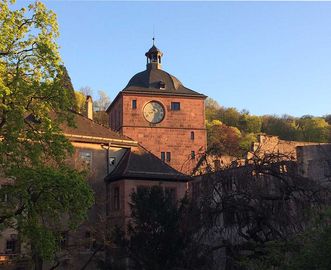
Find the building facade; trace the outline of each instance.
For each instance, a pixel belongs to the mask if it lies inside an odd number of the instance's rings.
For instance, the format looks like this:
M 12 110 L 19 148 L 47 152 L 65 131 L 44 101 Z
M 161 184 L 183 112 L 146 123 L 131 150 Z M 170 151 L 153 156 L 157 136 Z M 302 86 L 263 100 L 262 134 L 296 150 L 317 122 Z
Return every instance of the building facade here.
M 161 64 L 163 53 L 153 45 L 151 49 L 145 54 L 147 58 L 147 63 L 146 70 L 136 74 L 132 77 L 127 85 L 116 97 L 107 110 L 109 117 L 109 122 L 112 129 L 122 134 L 135 140 L 155 155 L 175 169 L 185 173 L 191 173 L 196 164 L 199 157 L 206 149 L 206 136 L 204 102 L 206 96 L 190 89 L 186 87 L 175 77 L 166 72 L 161 69 Z

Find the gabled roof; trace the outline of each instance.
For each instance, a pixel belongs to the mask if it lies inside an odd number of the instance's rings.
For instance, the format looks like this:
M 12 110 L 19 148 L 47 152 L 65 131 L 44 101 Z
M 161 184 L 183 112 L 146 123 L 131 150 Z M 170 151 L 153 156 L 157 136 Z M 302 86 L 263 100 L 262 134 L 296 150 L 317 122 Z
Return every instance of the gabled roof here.
M 92 142 L 97 141 L 114 141 L 119 143 L 130 144 L 136 144 L 138 143 L 129 138 L 111 130 L 110 128 L 97 123 L 94 121 L 79 113 L 72 111 L 73 115 L 73 118 L 75 126 L 70 126 L 66 123 L 62 123 L 60 127 L 65 135 L 71 139 L 77 140 L 90 141 Z
M 128 149 L 127 149 L 125 153 L 116 168 L 104 179 L 111 182 L 122 179 L 138 179 L 160 181 L 158 180 L 180 182 L 185 182 L 191 179 L 191 177 L 179 172 L 140 146 Z

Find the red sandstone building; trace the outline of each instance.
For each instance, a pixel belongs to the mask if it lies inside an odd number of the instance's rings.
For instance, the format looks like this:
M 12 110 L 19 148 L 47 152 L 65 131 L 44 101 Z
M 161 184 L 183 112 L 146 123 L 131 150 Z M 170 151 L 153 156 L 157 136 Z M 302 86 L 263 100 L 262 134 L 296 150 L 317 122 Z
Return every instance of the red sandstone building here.
M 147 58 L 147 65 L 146 70 L 136 74 L 132 77 L 127 85 L 123 90 L 119 92 L 115 99 L 107 110 L 109 117 L 109 122 L 112 129 L 138 142 L 148 150 L 172 167 L 184 173 L 190 173 L 195 166 L 199 157 L 206 149 L 206 136 L 204 102 L 206 96 L 190 89 L 186 87 L 175 77 L 166 72 L 161 69 L 161 64 L 163 53 L 153 45 L 150 50 L 145 54 Z

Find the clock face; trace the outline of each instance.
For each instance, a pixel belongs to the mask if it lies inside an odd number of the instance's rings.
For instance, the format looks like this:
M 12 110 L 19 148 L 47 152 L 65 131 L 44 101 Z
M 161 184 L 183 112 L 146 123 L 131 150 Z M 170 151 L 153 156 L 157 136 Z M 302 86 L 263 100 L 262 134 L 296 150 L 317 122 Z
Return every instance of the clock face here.
M 158 102 L 152 101 L 151 101 L 144 106 L 143 110 L 143 114 L 146 120 L 151 123 L 153 124 L 160 123 L 163 119 L 165 114 L 163 106 Z

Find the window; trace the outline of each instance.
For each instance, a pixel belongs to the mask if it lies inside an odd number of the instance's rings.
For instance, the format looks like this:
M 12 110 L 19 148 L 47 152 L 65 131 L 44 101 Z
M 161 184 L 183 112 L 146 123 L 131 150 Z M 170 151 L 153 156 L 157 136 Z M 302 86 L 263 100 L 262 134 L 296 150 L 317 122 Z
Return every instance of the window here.
M 191 151 L 191 159 L 195 159 L 195 151 Z
M 8 186 L 6 185 L 0 185 L 0 202 L 4 202 L 4 203 L 8 202 L 8 192 L 7 194 L 6 190 Z
M 180 110 L 180 102 L 171 102 L 171 110 L 177 111 Z
M 15 234 L 11 234 L 10 237 L 11 238 L 6 241 L 6 252 L 7 254 L 11 254 L 16 253 L 17 245 L 17 235 Z
M 136 109 L 137 107 L 137 100 L 132 100 L 132 109 Z
M 165 89 L 165 83 L 163 81 L 159 81 L 159 89 Z
M 79 158 L 82 162 L 85 167 L 86 165 L 86 168 L 90 169 L 92 164 L 92 155 L 91 151 L 80 151 L 79 154 Z
M 166 152 L 166 161 L 169 162 L 171 161 L 171 153 L 170 152 Z
M 193 132 L 192 130 L 190 136 L 191 140 L 194 140 L 195 138 L 194 130 Z
M 161 160 L 164 161 L 165 161 L 165 152 L 161 152 Z
M 109 164 L 110 166 L 114 166 L 116 162 L 116 157 L 109 157 Z
M 120 208 L 120 196 L 119 187 L 114 187 L 113 192 L 113 209 L 115 210 L 119 210 Z

